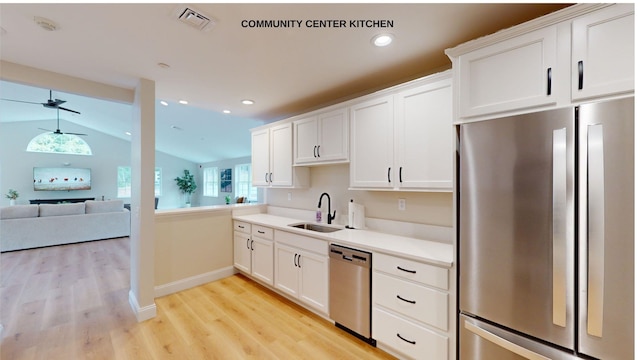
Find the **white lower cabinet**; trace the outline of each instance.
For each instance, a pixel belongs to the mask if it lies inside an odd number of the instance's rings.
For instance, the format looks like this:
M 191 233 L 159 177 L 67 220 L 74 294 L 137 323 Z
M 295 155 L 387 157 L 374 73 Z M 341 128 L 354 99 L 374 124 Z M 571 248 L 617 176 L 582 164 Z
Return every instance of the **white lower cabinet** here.
M 273 286 L 273 229 L 236 221 L 234 223 L 234 267 L 243 272 L 269 285 Z
M 275 258 L 275 287 L 279 290 L 325 314 L 328 314 L 328 293 L 329 289 L 328 278 L 328 257 L 326 241 L 297 235 L 284 232 L 276 231 Z M 320 252 L 311 252 L 315 249 L 306 249 L 296 246 L 291 246 L 292 241 L 302 246 L 307 242 L 317 243 L 314 248 L 320 247 Z
M 373 257 L 372 300 L 372 334 L 383 349 L 387 348 L 405 357 L 416 359 L 445 360 L 451 358 L 449 339 L 451 331 L 449 313 L 450 298 L 448 269 L 388 255 L 376 253 Z
M 379 307 L 374 306 L 372 315 L 373 329 L 373 337 L 380 343 L 382 343 L 400 353 L 415 359 L 427 359 L 431 360 L 444 359 L 448 359 L 448 337 L 404 319 Z

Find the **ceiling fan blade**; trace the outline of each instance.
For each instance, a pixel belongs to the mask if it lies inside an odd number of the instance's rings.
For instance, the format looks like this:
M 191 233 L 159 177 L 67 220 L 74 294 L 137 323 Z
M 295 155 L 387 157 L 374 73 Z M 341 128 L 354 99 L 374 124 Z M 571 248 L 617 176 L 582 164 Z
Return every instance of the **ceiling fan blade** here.
M 81 133 L 65 132 L 63 134 L 75 135 L 80 136 L 88 136 L 87 134 Z
M 25 103 L 32 104 L 42 104 L 37 102 L 33 102 L 17 100 L 1 98 L 0 99 L 1 100 L 15 102 Z
M 38 129 L 50 132 L 53 132 L 53 130 L 42 128 L 38 128 Z
M 78 114 L 82 114 L 80 112 L 66 108 L 58 106 L 57 107 L 58 109 L 63 110 L 74 113 Z

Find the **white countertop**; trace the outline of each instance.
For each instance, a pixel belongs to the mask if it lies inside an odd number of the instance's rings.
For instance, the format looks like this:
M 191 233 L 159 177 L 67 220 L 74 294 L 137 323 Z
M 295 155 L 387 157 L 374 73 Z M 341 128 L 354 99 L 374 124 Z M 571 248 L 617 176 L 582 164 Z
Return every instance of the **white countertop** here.
M 287 225 L 305 222 L 303 220 L 261 213 L 248 215 L 234 216 L 234 220 L 237 220 L 270 227 L 276 229 L 325 240 L 334 243 L 374 252 L 380 252 L 440 266 L 453 267 L 453 246 L 449 244 L 388 234 L 366 230 L 354 229 L 347 229 L 339 225 L 334 227 L 342 227 L 343 230 L 328 233 L 324 233 L 291 227 Z

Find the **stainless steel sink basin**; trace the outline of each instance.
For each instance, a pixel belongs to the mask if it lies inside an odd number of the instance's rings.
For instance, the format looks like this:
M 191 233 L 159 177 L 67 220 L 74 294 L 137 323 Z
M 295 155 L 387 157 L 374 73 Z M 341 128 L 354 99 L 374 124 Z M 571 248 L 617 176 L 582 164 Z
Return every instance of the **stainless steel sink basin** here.
M 318 232 L 327 233 L 343 230 L 341 228 L 329 226 L 326 226 L 314 223 L 300 223 L 296 224 L 291 224 L 287 226 Z

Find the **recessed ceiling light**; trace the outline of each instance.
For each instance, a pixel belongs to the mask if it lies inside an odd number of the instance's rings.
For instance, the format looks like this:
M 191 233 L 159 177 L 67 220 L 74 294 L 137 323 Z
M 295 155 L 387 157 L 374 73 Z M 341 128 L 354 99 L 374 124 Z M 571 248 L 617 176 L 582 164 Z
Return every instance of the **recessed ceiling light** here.
M 167 102 L 163 100 L 162 101 L 161 99 L 160 104 L 164 106 L 168 106 L 168 102 Z
M 175 125 L 171 125 L 170 127 L 175 130 L 181 131 L 184 130 L 180 127 Z
M 169 69 L 170 67 L 171 66 L 165 63 L 160 62 L 156 64 L 158 65 L 157 66 L 163 69 Z
M 229 110 L 225 110 L 227 109 L 223 110 L 223 113 L 225 114 L 229 114 L 232 112 Z
M 254 101 L 249 99 L 247 99 L 240 101 L 243 103 L 241 104 L 250 105 L 254 104 Z
M 380 47 L 388 46 L 388 45 L 392 43 L 394 37 L 390 34 L 380 34 L 375 36 L 374 36 L 371 41 L 373 45 Z
M 185 105 L 189 104 L 188 103 L 188 101 L 184 100 L 179 100 L 179 103 Z
M 131 132 L 127 131 L 126 130 L 125 134 L 131 136 L 132 135 Z

